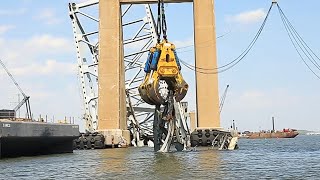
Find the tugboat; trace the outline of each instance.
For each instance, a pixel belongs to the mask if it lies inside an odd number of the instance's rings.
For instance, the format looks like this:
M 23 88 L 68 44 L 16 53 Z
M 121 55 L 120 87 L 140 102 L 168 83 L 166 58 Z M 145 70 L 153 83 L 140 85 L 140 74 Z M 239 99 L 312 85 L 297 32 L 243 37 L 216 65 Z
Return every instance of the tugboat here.
M 247 131 L 240 135 L 240 138 L 255 139 L 276 138 L 293 138 L 297 136 L 299 134 L 296 129 L 284 129 L 281 131 L 275 131 L 274 124 L 274 117 L 272 117 L 273 130 L 269 131 L 253 132 L 249 132 Z

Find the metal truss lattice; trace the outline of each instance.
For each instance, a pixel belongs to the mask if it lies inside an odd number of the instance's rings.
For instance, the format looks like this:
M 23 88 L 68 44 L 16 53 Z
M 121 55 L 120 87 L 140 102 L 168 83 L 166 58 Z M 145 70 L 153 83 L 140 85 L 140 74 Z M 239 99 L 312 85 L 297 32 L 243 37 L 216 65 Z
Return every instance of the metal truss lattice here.
M 154 107 L 148 105 L 142 101 L 137 88 L 141 83 L 145 75 L 143 68 L 146 55 L 150 47 L 154 45 L 156 41 L 156 36 L 155 25 L 150 5 L 130 5 L 122 5 L 122 19 L 123 37 L 124 53 L 125 75 L 125 80 L 127 100 L 127 107 L 128 127 L 134 134 L 142 132 L 147 135 L 152 135 L 152 123 L 154 111 Z M 97 130 L 98 124 L 98 116 L 97 112 L 98 108 L 98 79 L 99 45 L 99 13 L 98 0 L 90 0 L 86 2 L 77 4 L 73 3 L 69 3 L 69 11 L 72 24 L 77 54 L 78 72 L 80 82 L 84 108 L 84 117 L 86 124 L 86 130 L 93 132 Z

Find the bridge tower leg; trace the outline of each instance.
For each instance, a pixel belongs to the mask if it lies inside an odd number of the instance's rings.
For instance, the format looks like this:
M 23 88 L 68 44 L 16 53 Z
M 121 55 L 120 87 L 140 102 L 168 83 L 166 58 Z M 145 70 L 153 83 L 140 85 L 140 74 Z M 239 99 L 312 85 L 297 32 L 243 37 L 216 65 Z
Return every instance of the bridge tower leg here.
M 216 41 L 215 21 L 214 0 L 194 0 L 194 14 L 195 48 L 195 63 L 197 67 L 204 67 L 208 69 L 212 69 L 217 68 Z M 198 128 L 209 128 L 220 129 L 219 99 L 218 86 L 218 74 L 205 74 L 196 72 L 196 91 L 197 123 Z
M 99 0 L 99 13 L 100 18 L 99 25 L 99 67 L 98 71 L 99 75 L 99 84 L 98 116 L 99 120 L 98 127 L 98 131 L 104 134 L 106 140 L 104 144 L 108 145 L 117 144 L 124 139 L 128 145 L 130 142 L 130 132 L 127 130 L 125 90 L 125 79 L 123 55 L 123 45 L 121 17 L 121 9 L 120 0 Z

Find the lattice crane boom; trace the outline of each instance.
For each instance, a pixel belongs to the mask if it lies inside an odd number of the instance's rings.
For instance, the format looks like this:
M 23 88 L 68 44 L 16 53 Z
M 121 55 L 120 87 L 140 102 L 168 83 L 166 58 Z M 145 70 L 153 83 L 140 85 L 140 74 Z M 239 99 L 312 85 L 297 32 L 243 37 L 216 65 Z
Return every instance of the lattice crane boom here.
M 16 87 L 17 87 L 20 92 L 23 96 L 23 98 L 21 102 L 19 102 L 19 103 L 14 109 L 15 113 L 16 112 L 25 104 L 26 104 L 27 117 L 28 119 L 32 119 L 32 115 L 29 101 L 30 97 L 26 95 L 22 89 L 14 78 L 12 74 L 9 71 L 1 59 L 0 58 L 0 63 L 3 68 L 11 79 Z
M 219 106 L 220 110 L 219 112 L 221 113 L 223 107 L 226 97 L 229 86 L 228 84 L 224 92 L 222 98 L 221 96 L 221 101 Z

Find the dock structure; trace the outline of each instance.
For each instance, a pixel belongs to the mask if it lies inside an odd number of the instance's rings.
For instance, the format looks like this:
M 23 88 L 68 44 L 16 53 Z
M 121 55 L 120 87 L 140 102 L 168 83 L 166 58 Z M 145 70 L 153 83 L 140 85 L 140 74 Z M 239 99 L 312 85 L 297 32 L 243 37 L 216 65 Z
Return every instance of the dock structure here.
M 121 4 L 132 4 L 157 3 L 157 0 L 99 0 L 99 7 L 99 72 L 98 121 L 98 131 L 106 136 L 106 144 L 113 144 L 124 138 L 129 143 L 130 134 L 127 130 L 125 91 L 125 76 L 123 58 L 124 60 L 123 44 Z M 205 67 L 209 69 L 217 69 L 216 42 L 214 5 L 214 0 L 165 0 L 166 3 L 172 3 L 193 2 L 194 8 L 194 25 L 195 35 L 194 39 L 195 49 L 195 63 L 197 67 Z M 209 74 L 203 74 L 196 71 L 196 82 L 197 112 L 196 114 L 197 128 L 220 128 L 219 102 L 218 89 L 218 75 L 213 73 Z
M 0 119 L 0 158 L 11 157 L 23 156 L 38 155 L 46 154 L 67 153 L 73 153 L 73 140 L 79 137 L 79 126 L 72 124 L 44 123 L 46 122 L 32 122 L 16 121 Z

